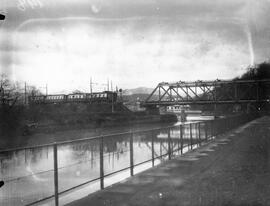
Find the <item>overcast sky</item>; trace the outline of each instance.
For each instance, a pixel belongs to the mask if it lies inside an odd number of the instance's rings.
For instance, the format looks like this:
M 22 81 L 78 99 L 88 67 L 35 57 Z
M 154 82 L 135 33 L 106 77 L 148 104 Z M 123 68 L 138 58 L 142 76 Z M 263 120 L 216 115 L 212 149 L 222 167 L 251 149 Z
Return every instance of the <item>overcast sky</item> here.
M 141 86 L 154 87 L 161 81 L 180 81 L 222 79 L 232 78 L 241 74 L 249 65 L 269 60 L 270 54 L 270 0 L 134 0 L 8 0 L 0 0 L 0 12 L 6 13 L 6 20 L 0 23 L 0 72 L 6 73 L 16 80 L 23 81 L 41 88 L 48 84 L 49 92 L 55 93 L 71 91 L 77 89 L 84 91 L 89 91 L 89 82 L 90 76 L 99 85 L 94 85 L 94 89 L 101 90 L 109 77 L 118 88 L 133 88 Z

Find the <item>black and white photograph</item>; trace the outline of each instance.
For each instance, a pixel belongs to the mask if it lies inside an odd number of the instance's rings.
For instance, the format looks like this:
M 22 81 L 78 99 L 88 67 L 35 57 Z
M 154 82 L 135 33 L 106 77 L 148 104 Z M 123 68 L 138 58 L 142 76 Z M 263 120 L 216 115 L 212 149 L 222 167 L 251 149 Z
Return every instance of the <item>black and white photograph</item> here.
M 270 206 L 270 0 L 0 0 L 0 206 L 231 206 Z

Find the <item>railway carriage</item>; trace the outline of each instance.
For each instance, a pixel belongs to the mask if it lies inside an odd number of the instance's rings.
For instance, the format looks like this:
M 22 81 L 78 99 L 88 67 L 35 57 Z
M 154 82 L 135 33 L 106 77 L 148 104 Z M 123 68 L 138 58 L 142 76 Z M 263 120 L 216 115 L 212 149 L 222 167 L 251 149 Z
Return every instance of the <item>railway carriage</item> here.
M 65 95 L 61 94 L 59 95 L 47 95 L 45 98 L 45 102 L 48 103 L 56 103 L 63 102 L 65 99 Z
M 106 98 L 108 102 L 116 102 L 117 100 L 117 93 L 115 92 L 107 92 L 107 94 Z
M 70 102 L 68 103 L 76 102 L 95 103 L 109 103 L 116 102 L 117 100 L 117 92 L 105 91 L 104 92 L 88 93 L 79 93 L 64 95 L 65 94 L 49 95 L 29 96 L 29 103 L 32 104 L 40 104 L 59 103 L 63 103 Z
M 40 95 L 36 96 L 29 96 L 28 100 L 29 98 L 29 103 L 33 103 L 38 104 L 44 103 L 45 101 L 46 96 L 44 95 Z
M 77 93 L 75 94 L 71 94 L 67 95 L 67 101 L 70 102 L 82 102 L 86 100 L 86 95 L 83 93 Z
M 100 93 L 96 93 L 88 94 L 87 97 L 88 101 L 93 102 L 109 102 L 108 97 L 108 95 L 109 97 L 108 92 L 102 92 Z

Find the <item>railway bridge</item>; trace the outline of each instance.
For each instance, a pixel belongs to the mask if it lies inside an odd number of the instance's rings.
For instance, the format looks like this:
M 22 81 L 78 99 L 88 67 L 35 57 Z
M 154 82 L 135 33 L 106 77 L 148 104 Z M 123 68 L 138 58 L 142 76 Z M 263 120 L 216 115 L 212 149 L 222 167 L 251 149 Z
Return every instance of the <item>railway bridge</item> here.
M 163 82 L 158 84 L 151 94 L 148 97 L 141 105 L 148 108 L 160 106 L 179 105 L 200 105 L 215 104 L 213 105 L 222 104 L 248 104 L 252 103 L 263 104 L 270 104 L 270 79 L 264 79 L 262 80 L 225 80 L 203 81 L 185 82 L 181 81 L 173 83 Z

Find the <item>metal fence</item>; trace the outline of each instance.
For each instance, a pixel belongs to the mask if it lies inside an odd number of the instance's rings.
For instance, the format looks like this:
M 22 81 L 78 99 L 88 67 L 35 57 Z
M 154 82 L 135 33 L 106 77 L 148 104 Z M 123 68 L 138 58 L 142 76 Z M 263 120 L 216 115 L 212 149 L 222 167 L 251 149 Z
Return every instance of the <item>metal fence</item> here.
M 134 175 L 134 169 L 142 164 L 149 163 L 154 166 L 158 163 L 157 160 L 171 159 L 174 155 L 180 155 L 189 150 L 196 148 L 219 135 L 253 119 L 258 116 L 250 114 L 199 122 L 189 123 L 162 128 L 158 128 L 141 131 L 133 131 L 109 135 L 105 135 L 89 138 L 62 142 L 32 147 L 28 147 L 11 150 L 0 151 L 0 172 L 5 184 L 0 190 L 0 205 L 32 205 L 50 199 L 54 198 L 55 206 L 59 205 L 59 196 L 75 189 L 93 182 L 99 181 L 100 185 L 100 189 L 104 189 L 104 179 L 117 173 L 124 171 L 129 171 L 131 177 Z

